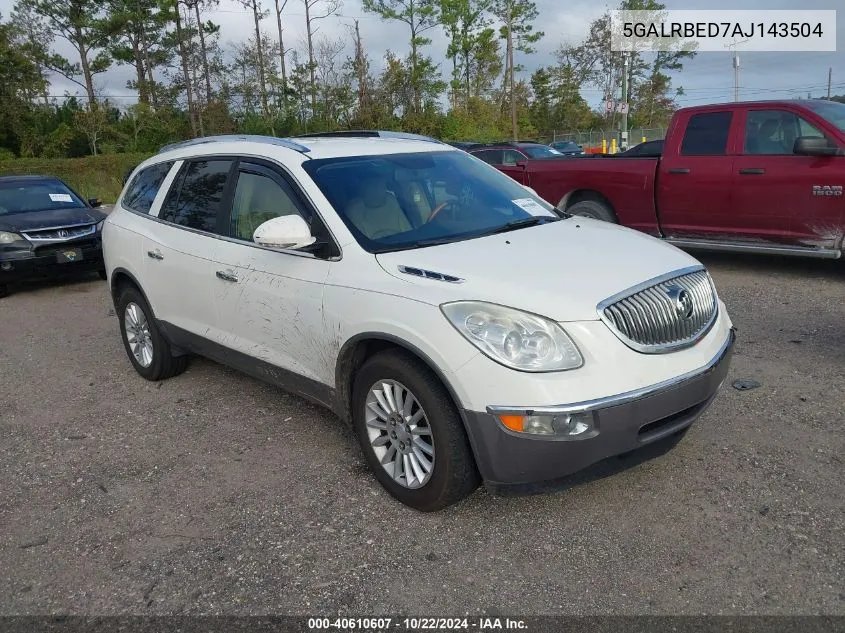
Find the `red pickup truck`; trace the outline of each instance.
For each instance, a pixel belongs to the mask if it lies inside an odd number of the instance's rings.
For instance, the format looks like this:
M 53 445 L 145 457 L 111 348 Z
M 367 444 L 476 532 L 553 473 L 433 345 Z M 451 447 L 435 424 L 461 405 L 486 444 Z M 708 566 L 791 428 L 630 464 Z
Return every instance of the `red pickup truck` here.
M 683 248 L 776 253 L 838 259 L 844 250 L 845 220 L 845 104 L 822 100 L 746 102 L 685 108 L 673 115 L 660 158 L 615 156 L 516 160 L 496 167 L 537 192 L 543 199 L 567 212 L 618 223 L 657 236 Z M 478 155 L 489 162 L 496 151 Z M 470 153 L 485 152 L 484 147 L 470 149 Z

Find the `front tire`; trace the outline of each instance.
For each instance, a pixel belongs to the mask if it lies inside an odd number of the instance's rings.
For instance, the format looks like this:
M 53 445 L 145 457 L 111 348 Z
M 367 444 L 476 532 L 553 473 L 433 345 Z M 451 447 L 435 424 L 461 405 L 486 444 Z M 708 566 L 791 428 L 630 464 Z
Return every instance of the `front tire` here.
M 574 204 L 566 210 L 570 214 L 599 220 L 612 223 L 619 223 L 613 211 L 604 203 L 594 200 L 583 200 Z
M 125 349 L 134 368 L 144 378 L 151 381 L 163 380 L 182 373 L 187 368 L 187 357 L 174 357 L 170 346 L 157 326 L 151 309 L 140 291 L 133 287 L 126 287 L 121 294 L 117 303 L 117 313 L 120 323 L 120 330 Z
M 376 478 L 391 495 L 404 504 L 424 512 L 437 511 L 459 501 L 478 487 L 480 479 L 461 418 L 448 392 L 434 373 L 409 353 L 399 350 L 391 350 L 379 354 L 366 361 L 355 377 L 352 401 L 353 424 L 366 459 Z

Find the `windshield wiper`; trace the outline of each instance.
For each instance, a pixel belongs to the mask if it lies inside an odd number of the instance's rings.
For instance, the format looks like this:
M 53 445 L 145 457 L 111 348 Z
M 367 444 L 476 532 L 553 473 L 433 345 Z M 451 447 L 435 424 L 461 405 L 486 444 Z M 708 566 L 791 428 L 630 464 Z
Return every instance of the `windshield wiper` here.
M 438 238 L 430 238 L 416 241 L 412 243 L 399 245 L 392 247 L 380 248 L 377 253 L 384 253 L 407 250 L 452 243 L 464 240 L 473 239 L 533 226 L 541 223 L 545 223 L 557 221 L 562 218 L 554 216 L 533 216 L 512 221 L 500 226 L 480 233 L 451 235 Z
M 559 218 L 548 216 L 534 216 L 512 221 L 485 233 L 487 235 L 502 233 L 533 226 L 542 223 L 557 221 Z

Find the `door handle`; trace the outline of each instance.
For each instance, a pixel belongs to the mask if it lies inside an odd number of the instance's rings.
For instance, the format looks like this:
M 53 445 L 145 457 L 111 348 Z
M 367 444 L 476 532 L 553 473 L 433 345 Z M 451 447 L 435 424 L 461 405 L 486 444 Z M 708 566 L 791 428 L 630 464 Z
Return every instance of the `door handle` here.
M 688 174 L 692 171 L 688 168 L 669 168 L 667 173 L 674 174 Z
M 765 174 L 765 168 L 741 168 L 738 173 L 741 175 L 761 175 Z
M 235 283 L 239 281 L 237 275 L 230 270 L 222 271 L 216 271 L 216 275 L 219 279 L 230 282 L 234 282 Z
M 156 249 L 157 250 L 152 250 L 147 252 L 147 256 L 151 258 L 159 261 L 164 259 L 163 255 Z

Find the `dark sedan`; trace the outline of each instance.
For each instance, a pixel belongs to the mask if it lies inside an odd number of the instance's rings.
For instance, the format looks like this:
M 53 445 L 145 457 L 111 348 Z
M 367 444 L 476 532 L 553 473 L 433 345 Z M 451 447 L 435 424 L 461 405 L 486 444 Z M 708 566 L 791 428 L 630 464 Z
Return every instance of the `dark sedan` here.
M 585 153 L 582 146 L 572 141 L 558 141 L 550 144 L 551 147 L 564 155 L 571 156 L 579 156 Z
M 101 227 L 107 215 L 95 209 L 101 202 L 97 199 L 85 200 L 59 179 L 45 176 L 0 176 L 0 298 L 8 293 L 10 284 L 40 278 L 95 271 L 105 278 L 101 239 Z

